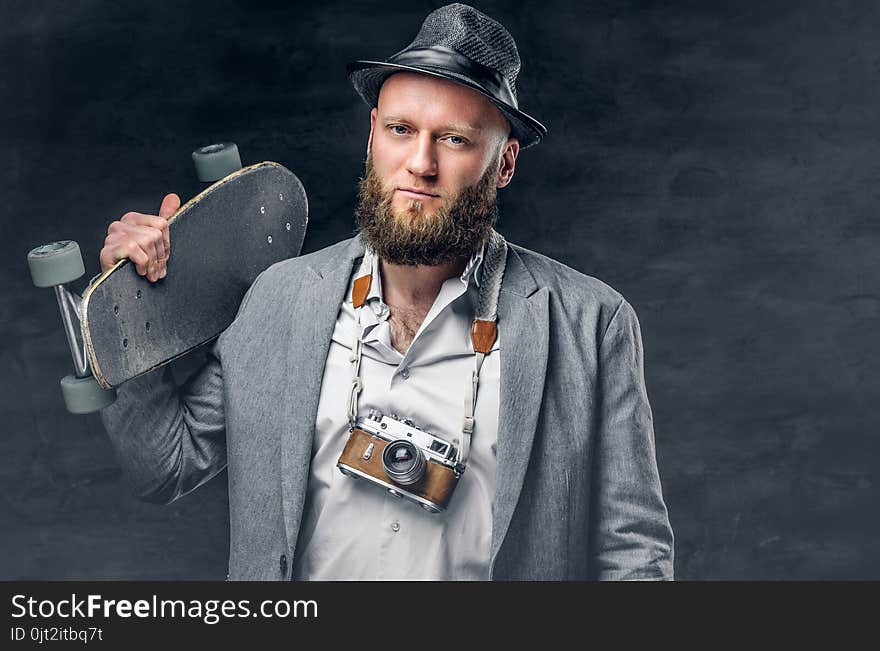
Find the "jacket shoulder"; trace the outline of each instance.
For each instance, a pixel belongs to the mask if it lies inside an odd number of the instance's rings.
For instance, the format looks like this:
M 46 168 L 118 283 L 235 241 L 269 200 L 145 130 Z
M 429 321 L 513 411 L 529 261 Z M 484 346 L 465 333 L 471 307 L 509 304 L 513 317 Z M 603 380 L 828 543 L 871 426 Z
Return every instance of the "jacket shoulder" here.
M 293 278 L 308 268 L 320 268 L 333 259 L 344 257 L 350 247 L 356 244 L 357 237 L 352 237 L 335 243 L 312 252 L 283 260 L 272 265 L 260 274 L 263 281 L 271 283 L 281 281 L 289 282 Z
M 523 263 L 535 279 L 539 287 L 547 287 L 551 291 L 564 299 L 569 298 L 586 301 L 615 309 L 625 300 L 624 296 L 617 290 L 598 278 L 579 271 L 557 260 L 519 245 L 509 243 L 510 247 L 519 255 Z

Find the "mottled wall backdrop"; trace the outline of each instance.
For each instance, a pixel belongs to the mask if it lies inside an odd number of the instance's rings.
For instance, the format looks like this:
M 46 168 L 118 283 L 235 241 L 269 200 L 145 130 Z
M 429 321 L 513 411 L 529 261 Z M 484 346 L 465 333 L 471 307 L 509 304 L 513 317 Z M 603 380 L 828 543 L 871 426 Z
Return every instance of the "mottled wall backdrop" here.
M 880 318 L 880 228 L 876 219 L 880 185 L 880 4 L 851 1 L 703 0 L 602 2 L 480 2 L 477 6 L 504 23 L 517 39 L 524 62 L 519 84 L 522 107 L 549 125 L 547 141 L 521 155 L 513 185 L 502 192 L 501 231 L 509 238 L 612 284 L 631 301 L 641 319 L 661 475 L 677 543 L 676 568 L 679 579 L 880 579 L 878 503 Z M 52 293 L 31 287 L 25 257 L 31 247 L 57 239 L 77 239 L 87 259 L 87 278 L 95 274 L 106 224 L 129 210 L 155 212 L 167 191 L 189 198 L 202 188 L 193 176 L 190 151 L 217 140 L 237 141 L 245 163 L 276 160 L 297 172 L 310 194 L 311 220 L 304 250 L 313 251 L 352 234 L 355 184 L 363 165 L 369 113 L 347 82 L 343 65 L 354 58 L 388 57 L 411 40 L 425 15 L 442 2 L 321 2 L 310 5 L 263 0 L 150 2 L 1 0 L 0 10 L 0 94 L 2 293 L 0 308 L 0 579 L 224 579 L 228 530 L 225 474 L 167 508 L 140 503 L 131 497 L 97 415 L 73 417 L 65 413 L 57 382 L 72 366 Z

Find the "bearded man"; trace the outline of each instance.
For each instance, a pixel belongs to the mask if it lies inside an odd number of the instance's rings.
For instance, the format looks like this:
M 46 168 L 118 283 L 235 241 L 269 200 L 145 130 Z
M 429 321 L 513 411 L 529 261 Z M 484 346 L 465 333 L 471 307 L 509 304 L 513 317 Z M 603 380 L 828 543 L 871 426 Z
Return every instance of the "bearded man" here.
M 230 520 L 230 580 L 346 579 L 519 580 L 672 579 L 673 539 L 656 464 L 652 418 L 645 385 L 639 324 L 632 306 L 609 285 L 507 241 L 492 228 L 497 218 L 496 192 L 511 182 L 520 150 L 539 143 L 547 130 L 519 108 L 514 85 L 521 65 L 514 40 L 502 25 L 469 6 L 454 3 L 430 13 L 412 44 L 385 61 L 357 61 L 348 67 L 354 88 L 371 107 L 365 176 L 360 182 L 356 237 L 268 268 L 251 286 L 232 325 L 218 339 L 204 368 L 178 390 L 168 371 L 155 371 L 119 387 L 117 402 L 101 413 L 121 461 L 143 500 L 169 503 L 228 468 Z M 151 281 L 164 277 L 170 242 L 165 220 L 179 208 L 179 198 L 171 193 L 156 216 L 131 213 L 112 225 L 100 257 L 105 268 L 128 256 Z

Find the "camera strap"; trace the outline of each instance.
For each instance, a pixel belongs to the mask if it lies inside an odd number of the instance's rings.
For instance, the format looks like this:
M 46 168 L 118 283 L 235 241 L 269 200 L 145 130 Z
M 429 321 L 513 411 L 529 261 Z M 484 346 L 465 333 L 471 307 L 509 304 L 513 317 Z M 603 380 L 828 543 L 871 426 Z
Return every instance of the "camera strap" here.
M 497 337 L 497 312 L 498 300 L 506 264 L 507 244 L 502 235 L 492 229 L 486 243 L 477 309 L 471 328 L 471 337 L 475 353 L 475 366 L 466 382 L 461 442 L 457 449 L 457 466 L 463 470 L 468 458 L 471 438 L 474 428 L 474 416 L 481 366 Z M 353 375 L 348 404 L 349 427 L 354 427 L 357 418 L 358 400 L 362 387 L 360 372 L 363 344 L 360 334 L 360 318 L 372 281 L 372 271 L 375 254 L 368 246 L 353 284 L 351 296 L 356 313 L 355 340 L 350 359 Z

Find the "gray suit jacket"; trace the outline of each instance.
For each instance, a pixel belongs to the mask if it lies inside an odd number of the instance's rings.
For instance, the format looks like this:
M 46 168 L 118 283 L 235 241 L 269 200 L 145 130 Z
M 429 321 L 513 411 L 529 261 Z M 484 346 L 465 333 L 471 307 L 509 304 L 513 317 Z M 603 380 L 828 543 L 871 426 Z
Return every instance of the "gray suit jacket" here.
M 656 464 L 652 418 L 644 381 L 641 337 L 636 313 L 620 294 L 600 281 L 522 247 L 511 245 L 498 306 L 498 326 L 506 343 L 502 354 L 496 490 L 492 510 L 491 578 L 499 580 L 667 579 L 673 577 L 673 539 Z M 307 489 L 320 387 L 331 335 L 353 268 L 363 254 L 363 244 L 357 236 L 324 249 L 274 265 L 260 275 L 243 300 L 236 320 L 219 338 L 205 367 L 177 391 L 168 370 L 151 372 L 120 387 L 118 402 L 101 413 L 127 477 L 143 500 L 166 503 L 184 495 L 228 467 L 230 522 L 230 580 L 290 580 Z

